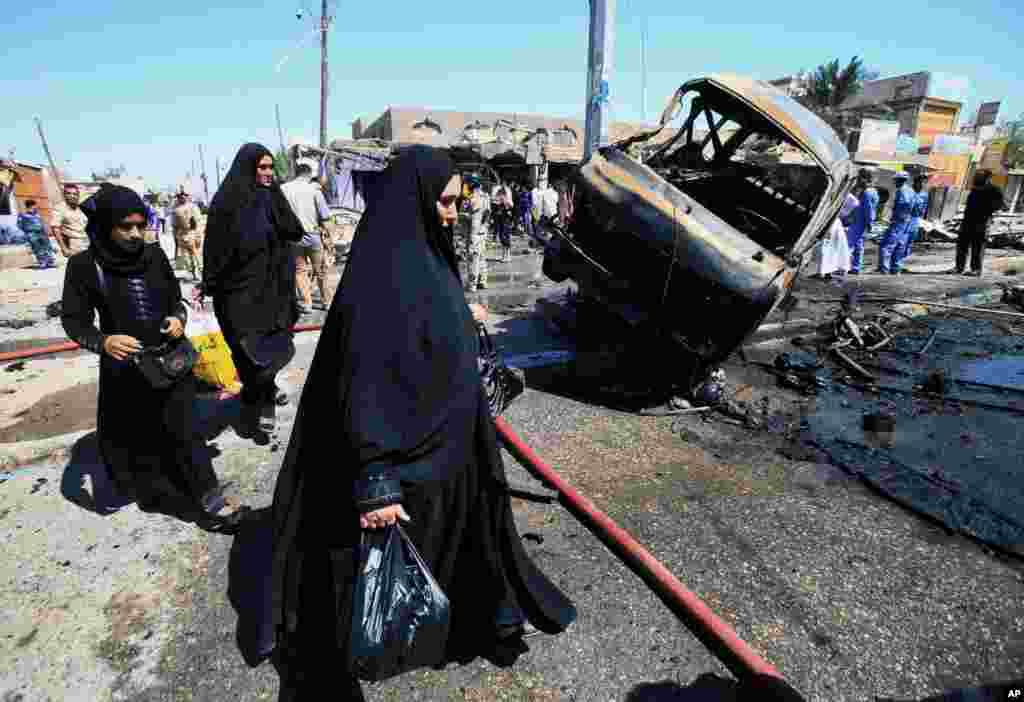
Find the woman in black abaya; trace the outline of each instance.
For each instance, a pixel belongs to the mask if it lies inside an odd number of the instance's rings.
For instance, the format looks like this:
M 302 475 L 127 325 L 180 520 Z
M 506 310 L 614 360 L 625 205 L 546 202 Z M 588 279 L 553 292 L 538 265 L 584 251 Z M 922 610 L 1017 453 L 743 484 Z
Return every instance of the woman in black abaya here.
M 337 699 L 363 700 L 358 683 L 351 677 L 339 683 L 338 669 L 346 660 L 360 528 L 378 528 L 409 516 L 404 527 L 451 601 L 453 622 L 445 659 L 464 662 L 482 655 L 509 663 L 521 650 L 525 620 L 547 633 L 561 633 L 576 617 L 573 605 L 536 567 L 525 552 L 513 521 L 504 469 L 478 369 L 476 329 L 460 283 L 451 235 L 442 225 L 455 219 L 455 201 L 461 185 L 447 152 L 422 146 L 406 148 L 381 176 L 378 197 L 369 203 L 354 239 L 349 260 L 316 351 L 274 497 L 274 612 L 283 700 L 322 699 L 321 686 L 344 690 Z
M 129 358 L 141 349 L 183 336 L 186 314 L 178 282 L 159 244 L 144 245 L 146 208 L 139 195 L 127 188 L 111 185 L 87 200 L 80 208 L 86 214 L 90 248 L 69 258 L 62 298 L 62 323 L 68 336 L 83 347 L 101 355 L 97 426 L 101 457 L 119 493 L 136 498 L 140 509 L 178 512 L 199 509 L 201 522 L 213 527 L 233 526 L 244 511 L 227 505 L 211 465 L 193 457 L 193 402 L 197 388 L 191 373 L 168 390 L 154 389 Z M 93 324 L 96 310 L 100 317 L 100 329 Z
M 260 430 L 269 434 L 276 426 L 275 408 L 278 392 L 274 377 L 294 356 L 291 328 L 297 319 L 295 303 L 295 259 L 291 243 L 300 240 L 304 230 L 274 179 L 272 153 L 261 144 L 249 143 L 241 148 L 210 206 L 205 235 L 202 294 L 212 296 L 216 315 L 243 385 L 242 397 L 245 425 L 257 422 Z

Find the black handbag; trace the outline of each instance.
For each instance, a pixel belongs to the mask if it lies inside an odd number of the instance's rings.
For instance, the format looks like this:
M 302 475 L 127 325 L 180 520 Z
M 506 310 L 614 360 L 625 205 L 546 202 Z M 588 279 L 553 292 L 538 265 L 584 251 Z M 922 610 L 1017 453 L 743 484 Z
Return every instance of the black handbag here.
M 505 365 L 486 328 L 485 324 L 477 322 L 479 345 L 478 365 L 492 416 L 497 417 L 525 390 L 525 375 L 521 369 L 509 367 Z
M 178 383 L 191 373 L 198 358 L 198 353 L 192 344 L 185 336 L 152 347 L 148 347 L 131 357 L 138 370 L 154 389 L 166 389 Z
M 132 355 L 130 359 L 153 388 L 159 390 L 168 389 L 182 380 L 190 374 L 198 358 L 198 353 L 188 338 L 184 336 L 175 339 L 171 339 L 157 346 L 147 347 Z M 106 277 L 98 262 L 94 262 L 97 272 L 100 289 L 103 294 L 107 294 Z

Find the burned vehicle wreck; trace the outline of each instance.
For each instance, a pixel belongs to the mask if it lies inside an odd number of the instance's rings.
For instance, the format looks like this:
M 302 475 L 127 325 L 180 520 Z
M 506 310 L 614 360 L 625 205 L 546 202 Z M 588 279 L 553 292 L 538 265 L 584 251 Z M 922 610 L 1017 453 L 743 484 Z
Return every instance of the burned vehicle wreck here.
M 661 116 L 658 128 L 594 152 L 576 173 L 574 215 L 564 231 L 556 230 L 545 250 L 543 272 L 557 283 L 569 278 L 578 284 L 580 298 L 596 303 L 633 329 L 651 331 L 669 347 L 662 355 L 679 369 L 674 381 L 692 389 L 745 341 L 788 294 L 799 271 L 817 240 L 827 232 L 854 181 L 855 171 L 847 151 L 828 124 L 769 84 L 734 75 L 716 75 L 689 81 L 678 90 Z M 679 117 L 683 121 L 668 138 L 664 137 Z

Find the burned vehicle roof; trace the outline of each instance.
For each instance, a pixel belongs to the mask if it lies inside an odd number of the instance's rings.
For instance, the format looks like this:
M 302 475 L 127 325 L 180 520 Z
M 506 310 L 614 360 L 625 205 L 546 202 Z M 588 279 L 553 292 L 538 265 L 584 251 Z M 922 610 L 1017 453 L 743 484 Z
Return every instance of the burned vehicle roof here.
M 819 117 L 793 99 L 769 84 L 743 76 L 723 73 L 689 81 L 682 87 L 681 91 L 695 90 L 703 84 L 712 85 L 742 98 L 783 129 L 800 146 L 808 150 L 825 169 L 831 171 L 835 166 L 850 161 L 849 154 L 832 129 Z
M 784 298 L 812 245 L 830 226 L 854 180 L 855 169 L 844 146 L 821 119 L 770 85 L 740 76 L 716 75 L 684 82 L 665 109 L 658 128 L 596 151 L 577 171 L 574 216 L 564 231 L 557 229 L 545 252 L 544 271 L 551 280 L 575 279 L 582 295 L 599 301 L 633 326 L 655 324 L 705 365 L 720 362 L 737 348 Z M 669 139 L 657 138 L 671 126 L 673 130 Z

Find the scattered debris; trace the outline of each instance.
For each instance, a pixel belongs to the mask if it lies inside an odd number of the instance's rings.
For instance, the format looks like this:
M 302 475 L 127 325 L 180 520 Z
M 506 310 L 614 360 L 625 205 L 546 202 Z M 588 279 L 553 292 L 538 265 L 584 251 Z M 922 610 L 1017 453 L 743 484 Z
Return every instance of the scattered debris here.
M 938 330 L 936 327 L 931 333 L 928 338 L 920 349 L 915 353 L 918 355 L 924 355 L 931 347 L 936 339 L 938 335 Z
M 0 328 L 5 328 L 17 330 L 35 325 L 37 322 L 32 320 L 16 319 L 4 319 L 0 321 Z
M 864 377 L 870 380 L 875 380 L 875 376 L 860 365 L 842 351 L 838 349 L 833 349 L 832 352 L 834 354 L 849 368 Z
M 872 413 L 864 415 L 863 420 L 863 427 L 866 431 L 870 431 L 880 433 L 886 433 L 895 431 L 896 420 L 894 416 L 881 413 Z
M 819 369 L 822 365 L 820 361 L 815 357 L 810 356 L 810 354 L 797 352 L 785 352 L 780 354 L 774 359 L 774 367 L 781 371 L 813 371 Z
M 1003 301 L 1005 303 L 1014 305 L 1023 310 L 1024 310 L 1024 286 L 1013 286 L 1004 288 Z
M 948 380 L 944 371 L 938 369 L 928 374 L 922 386 L 925 391 L 937 394 L 944 395 L 949 387 Z

